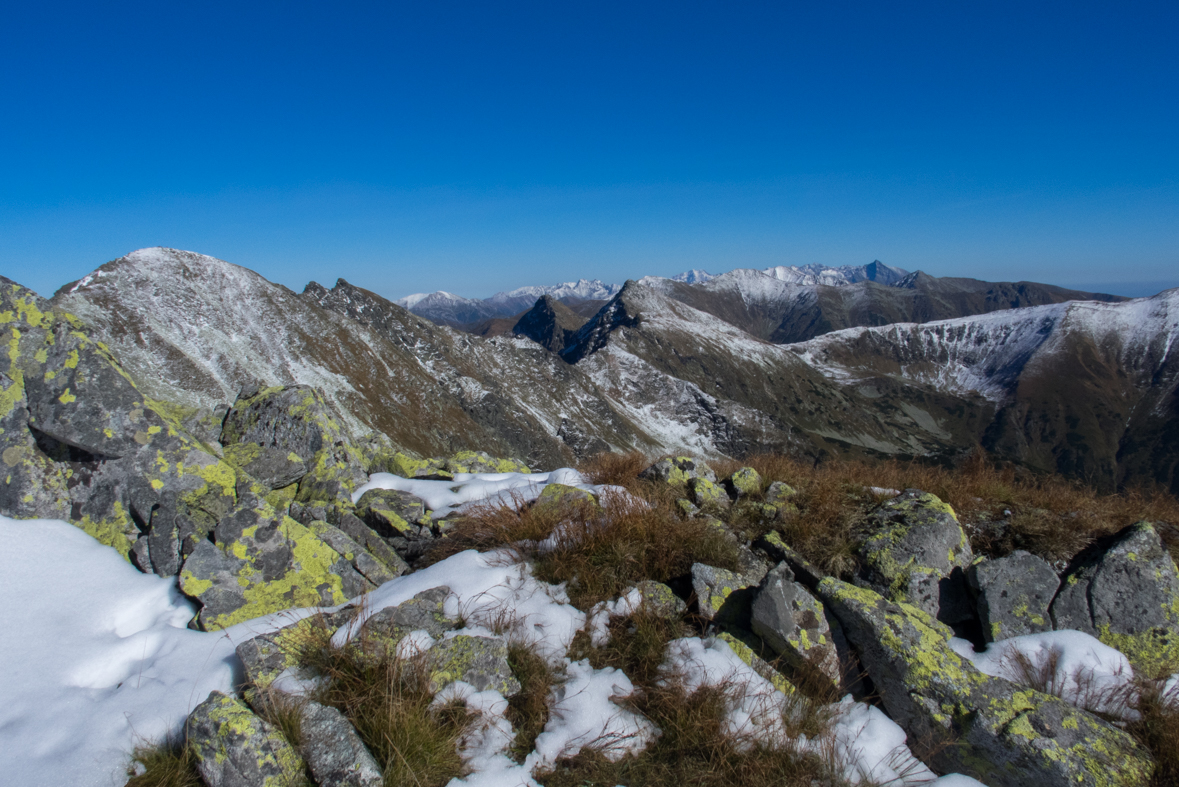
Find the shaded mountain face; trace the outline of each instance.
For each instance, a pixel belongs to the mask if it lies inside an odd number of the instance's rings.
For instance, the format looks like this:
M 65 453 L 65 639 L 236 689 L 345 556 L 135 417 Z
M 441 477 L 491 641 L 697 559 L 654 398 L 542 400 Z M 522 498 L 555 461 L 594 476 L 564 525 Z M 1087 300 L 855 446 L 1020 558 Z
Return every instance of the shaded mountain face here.
M 486 299 L 470 299 L 442 291 L 426 294 L 417 294 L 398 299 L 395 303 L 418 315 L 423 316 L 437 323 L 463 328 L 473 333 L 484 335 L 480 328 L 492 320 L 520 315 L 531 308 L 540 297 L 548 296 L 569 305 L 590 301 L 604 302 L 615 295 L 620 289 L 618 285 L 604 283 L 598 280 L 581 280 L 546 286 L 529 286 L 498 293 Z
M 551 296 L 545 295 L 538 299 L 532 309 L 522 315 L 511 330 L 514 334 L 529 338 L 553 352 L 560 353 L 575 333 L 587 320 Z
M 785 269 L 799 274 L 787 276 L 781 268 L 762 271 L 739 269 L 716 277 L 702 285 L 692 286 L 663 279 L 643 279 L 644 283 L 660 289 L 666 295 L 722 319 L 759 338 L 781 344 L 804 341 L 834 330 L 860 326 L 878 326 L 901 322 L 926 322 L 1075 300 L 1124 301 L 1118 296 L 1081 292 L 1048 285 L 1029 283 L 995 283 L 963 278 L 935 278 L 920 272 L 909 274 L 874 262 L 847 277 L 864 276 L 845 283 L 798 283 L 809 278 L 804 269 Z

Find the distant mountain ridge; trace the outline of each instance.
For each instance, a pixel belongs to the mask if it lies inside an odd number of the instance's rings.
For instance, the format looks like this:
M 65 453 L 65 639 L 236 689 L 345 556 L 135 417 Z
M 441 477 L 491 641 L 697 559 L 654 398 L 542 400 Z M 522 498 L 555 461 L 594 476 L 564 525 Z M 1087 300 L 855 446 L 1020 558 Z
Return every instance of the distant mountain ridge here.
M 572 308 L 546 292 L 515 318 L 498 318 L 500 335 L 477 336 L 439 324 L 340 279 L 331 289 L 311 282 L 300 295 L 239 266 L 190 252 L 147 248 L 106 264 L 53 296 L 52 305 L 77 316 L 151 399 L 190 411 L 200 406 L 216 414 L 250 386 L 305 385 L 317 387 L 350 435 L 381 432 L 402 450 L 435 457 L 465 448 L 521 458 L 535 466 L 562 466 L 600 450 L 689 451 L 708 457 L 783 450 L 807 456 L 926 457 L 951 460 L 978 445 L 1028 467 L 1082 477 L 1110 488 L 1146 480 L 1179 490 L 1179 368 L 1172 349 L 1179 345 L 1179 290 L 1129 302 L 1044 285 L 937 278 L 893 269 L 866 271 L 891 283 L 867 279 L 835 285 L 794 283 L 799 271 L 736 270 L 692 284 L 654 277 L 625 283 L 609 301 L 577 300 Z

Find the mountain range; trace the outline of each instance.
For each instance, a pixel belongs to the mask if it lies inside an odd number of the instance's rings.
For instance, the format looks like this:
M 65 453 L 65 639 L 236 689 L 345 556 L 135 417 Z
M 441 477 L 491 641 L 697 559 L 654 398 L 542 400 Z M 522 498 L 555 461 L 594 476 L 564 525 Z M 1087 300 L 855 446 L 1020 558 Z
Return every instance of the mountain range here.
M 1179 366 L 1171 352 L 1178 331 L 1179 290 L 1133 301 L 1045 285 L 931 277 L 880 265 L 841 269 L 840 284 L 829 269 L 736 270 L 716 277 L 693 271 L 690 282 L 648 277 L 614 287 L 594 282 L 522 289 L 490 298 L 504 311 L 534 295 L 532 306 L 482 337 L 434 321 L 340 278 L 331 288 L 312 282 L 299 294 L 241 267 L 192 252 L 155 248 L 129 254 L 58 290 L 51 305 L 77 316 L 150 398 L 190 410 L 223 411 L 243 387 L 303 384 L 317 387 L 353 436 L 379 431 L 405 451 L 432 456 L 469 448 L 522 459 L 533 466 L 561 466 L 600 450 L 691 451 L 707 456 L 786 450 L 811 456 L 916 457 L 951 460 L 980 444 L 1000 457 L 1040 471 L 1066 473 L 1108 487 L 1147 481 L 1179 490 Z

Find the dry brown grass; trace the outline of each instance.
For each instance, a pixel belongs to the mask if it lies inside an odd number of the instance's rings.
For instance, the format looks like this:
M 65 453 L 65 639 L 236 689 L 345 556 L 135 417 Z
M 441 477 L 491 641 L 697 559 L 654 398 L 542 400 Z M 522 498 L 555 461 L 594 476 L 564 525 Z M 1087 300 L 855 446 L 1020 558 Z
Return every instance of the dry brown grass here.
M 519 643 L 513 643 L 509 648 L 508 660 L 513 673 L 522 686 L 521 691 L 509 699 L 506 715 L 517 734 L 511 750 L 512 757 L 519 763 L 533 750 L 537 736 L 542 732 L 549 718 L 549 695 L 559 679 L 552 667 L 534 649 Z
M 689 573 L 692 563 L 701 562 L 724 568 L 737 567 L 737 549 L 720 531 L 699 520 L 682 520 L 669 499 L 649 501 L 617 496 L 606 500 L 603 508 L 584 502 L 559 506 L 529 506 L 518 503 L 474 506 L 426 558 L 433 562 L 465 549 L 489 550 L 507 547 L 515 560 L 532 560 L 536 577 L 551 583 L 567 582 L 571 601 L 585 611 L 595 603 L 616 597 L 629 586 L 645 578 L 663 582 Z
M 651 687 L 654 683 L 668 643 L 675 639 L 695 633 L 683 620 L 662 615 L 644 606 L 631 615 L 615 618 L 609 623 L 610 638 L 606 644 L 597 648 L 590 647 L 588 635 L 580 634 L 570 649 L 570 659 L 588 658 L 595 669 L 611 667 L 621 670 L 637 687 Z
M 1152 682 L 1140 688 L 1137 707 L 1141 718 L 1127 724 L 1127 731 L 1146 748 L 1150 751 L 1155 761 L 1155 772 L 1150 783 L 1151 787 L 1179 787 L 1179 688 L 1174 688 L 1168 693 L 1164 693 L 1162 683 Z
M 204 783 L 198 772 L 196 755 L 182 738 L 173 738 L 158 745 L 138 747 L 133 754 L 133 762 L 142 772 L 133 776 L 134 770 L 127 773 L 131 777 L 125 787 L 204 787 Z
M 1165 491 L 1137 488 L 1106 495 L 1080 483 L 1058 476 L 1037 475 L 1011 466 L 1000 466 L 978 450 L 956 468 L 916 462 L 889 461 L 876 463 L 836 460 L 815 464 L 779 455 L 759 455 L 717 466 L 728 473 L 742 465 L 756 468 L 765 482 L 784 481 L 800 491 L 792 501 L 798 510 L 786 509 L 775 527 L 794 548 L 830 574 L 845 575 L 856 568 L 853 553 L 856 525 L 882 497 L 866 490 L 872 487 L 901 490 L 912 487 L 935 494 L 952 505 L 971 536 L 974 551 L 996 557 L 1020 548 L 1054 561 L 1066 561 L 1097 539 L 1144 519 L 1156 522 L 1173 556 L 1179 558 L 1179 499 Z
M 460 705 L 436 706 L 430 689 L 429 670 L 423 658 L 402 659 L 387 651 L 379 660 L 367 654 L 374 650 L 364 648 L 363 635 L 342 649 L 333 648 L 326 628 L 317 641 L 310 641 L 300 652 L 300 662 L 324 675 L 325 683 L 314 695 L 314 699 L 338 709 L 347 717 L 382 768 L 385 787 L 412 785 L 419 787 L 442 787 L 452 779 L 464 776 L 467 770 L 459 754 L 459 742 L 471 720 L 469 712 Z

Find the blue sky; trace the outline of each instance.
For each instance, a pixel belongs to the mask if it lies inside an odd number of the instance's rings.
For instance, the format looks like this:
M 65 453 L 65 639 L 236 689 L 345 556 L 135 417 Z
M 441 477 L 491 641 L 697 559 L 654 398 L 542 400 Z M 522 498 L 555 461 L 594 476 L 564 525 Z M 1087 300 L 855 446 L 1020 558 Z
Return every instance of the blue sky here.
M 338 276 L 391 297 L 440 288 L 475 297 L 522 285 L 587 277 L 615 281 L 697 268 L 717 271 L 782 264 L 863 264 L 874 260 L 935 275 L 1052 282 L 1138 295 L 1179 284 L 1179 5 L 1173 3 L 611 3 L 424 3 L 25 3 L 8 6 L 0 33 L 0 273 L 47 294 L 105 262 L 139 247 L 167 244 L 240 263 L 297 290 L 311 279 L 330 285 Z

